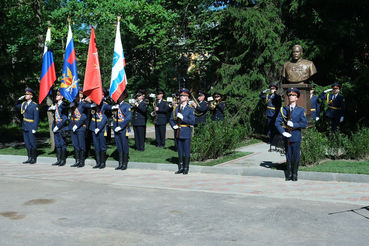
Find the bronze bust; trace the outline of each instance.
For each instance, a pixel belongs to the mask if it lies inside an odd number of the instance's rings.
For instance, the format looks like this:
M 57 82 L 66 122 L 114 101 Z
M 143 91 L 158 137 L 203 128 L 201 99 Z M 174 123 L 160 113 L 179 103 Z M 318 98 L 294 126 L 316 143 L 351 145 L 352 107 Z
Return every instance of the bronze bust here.
M 302 84 L 307 83 L 308 79 L 313 75 L 317 73 L 316 67 L 315 66 L 313 62 L 308 60 L 302 59 L 303 50 L 301 46 L 299 45 L 294 45 L 292 48 L 292 53 L 293 59 L 294 60 L 285 62 L 283 68 L 281 77 L 282 76 L 284 79 L 284 83 L 297 84 Z

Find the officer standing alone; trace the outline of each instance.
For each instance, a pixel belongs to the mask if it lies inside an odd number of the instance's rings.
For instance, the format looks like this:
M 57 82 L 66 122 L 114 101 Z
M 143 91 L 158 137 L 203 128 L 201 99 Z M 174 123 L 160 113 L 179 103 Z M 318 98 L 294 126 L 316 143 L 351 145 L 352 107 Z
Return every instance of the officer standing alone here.
M 27 87 L 25 90 L 25 95 L 20 97 L 15 103 L 16 107 L 21 109 L 21 113 L 23 116 L 22 126 L 23 136 L 25 143 L 27 151 L 28 159 L 22 163 L 24 164 L 35 164 L 37 161 L 37 147 L 35 135 L 37 131 L 39 122 L 39 115 L 38 104 L 32 101 L 33 95 L 34 94 L 33 90 Z M 24 98 L 26 102 L 21 102 Z
M 287 163 L 286 181 L 292 180 L 293 181 L 297 181 L 298 171 L 300 156 L 300 145 L 302 138 L 301 129 L 308 127 L 308 122 L 306 117 L 304 108 L 297 106 L 297 101 L 300 96 L 299 90 L 295 88 L 288 88 L 287 92 L 289 103 L 289 105 L 281 108 L 276 121 L 275 125 L 282 136 L 283 136 L 286 154 L 286 165 Z
M 144 152 L 145 148 L 146 125 L 147 123 L 147 111 L 149 102 L 148 101 L 145 97 L 146 92 L 143 90 L 138 90 L 136 94 L 136 100 L 137 100 L 133 106 L 132 121 L 132 125 L 134 130 L 135 146 L 136 151 Z

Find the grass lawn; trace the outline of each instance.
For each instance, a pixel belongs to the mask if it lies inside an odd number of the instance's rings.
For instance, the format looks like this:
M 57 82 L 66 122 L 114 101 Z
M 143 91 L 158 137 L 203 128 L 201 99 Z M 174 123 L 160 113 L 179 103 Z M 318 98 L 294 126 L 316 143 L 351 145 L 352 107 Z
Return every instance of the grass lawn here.
M 335 160 L 333 161 L 329 161 L 322 163 L 322 164 L 311 167 L 300 167 L 299 170 L 303 171 L 324 172 L 339 173 L 360 174 L 364 174 L 369 175 L 369 161 L 351 161 L 339 160 Z

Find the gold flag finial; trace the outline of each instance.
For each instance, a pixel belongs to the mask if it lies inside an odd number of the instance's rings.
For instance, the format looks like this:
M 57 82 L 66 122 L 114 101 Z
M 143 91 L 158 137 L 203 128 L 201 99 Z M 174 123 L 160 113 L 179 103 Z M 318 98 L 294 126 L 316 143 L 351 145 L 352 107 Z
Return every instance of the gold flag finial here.
M 67 20 L 70 26 L 71 18 L 68 17 Z
M 120 22 L 121 16 L 117 16 L 118 22 Z

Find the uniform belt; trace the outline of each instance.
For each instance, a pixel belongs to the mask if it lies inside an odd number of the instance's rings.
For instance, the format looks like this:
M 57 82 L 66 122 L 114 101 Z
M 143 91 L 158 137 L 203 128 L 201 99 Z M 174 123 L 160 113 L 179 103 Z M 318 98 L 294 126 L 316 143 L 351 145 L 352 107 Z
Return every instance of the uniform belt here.
M 268 109 L 274 109 L 275 111 L 275 107 L 273 107 L 267 106 Z
M 181 125 L 178 127 L 190 127 L 190 125 L 188 124 L 183 124 L 185 125 Z
M 34 122 L 34 120 L 30 119 L 23 118 L 24 121 L 30 122 Z
M 282 128 L 286 129 L 290 128 L 287 126 L 282 126 Z M 299 130 L 301 129 L 297 129 L 291 128 L 291 131 Z
M 311 109 L 311 111 L 316 111 L 316 109 Z
M 101 122 L 101 119 L 96 120 L 95 118 L 92 118 L 93 121 Z
M 329 108 L 337 110 L 341 110 L 341 108 L 330 106 L 329 107 Z
M 73 118 L 72 119 L 72 120 L 77 121 L 79 121 L 81 119 Z

